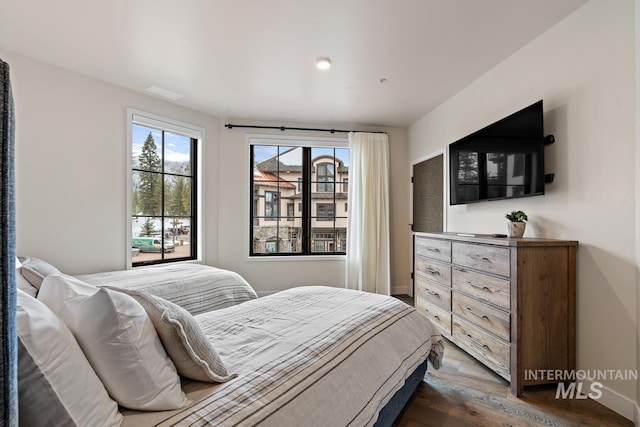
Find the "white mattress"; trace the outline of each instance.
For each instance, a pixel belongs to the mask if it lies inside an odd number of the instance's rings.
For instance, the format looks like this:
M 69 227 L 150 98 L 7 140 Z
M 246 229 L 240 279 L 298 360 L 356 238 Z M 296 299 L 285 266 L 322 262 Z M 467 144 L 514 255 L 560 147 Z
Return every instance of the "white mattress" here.
M 204 265 L 187 263 L 153 267 L 139 268 L 77 276 L 81 280 L 96 286 L 103 286 L 107 285 L 146 291 L 180 305 L 194 315 L 224 308 L 257 298 L 255 291 L 240 275 L 234 272 Z
M 394 298 L 349 290 L 323 287 L 303 287 L 292 289 L 235 306 L 196 316 L 199 323 L 224 360 L 240 376 L 224 384 L 185 383 L 183 388 L 194 403 L 178 411 L 148 413 L 124 411 L 124 426 L 167 426 L 178 425 L 201 426 L 207 425 L 322 426 L 372 425 L 376 421 L 379 411 L 403 385 L 406 378 L 428 357 L 438 366 L 442 355 L 442 340 L 428 320 L 409 306 Z

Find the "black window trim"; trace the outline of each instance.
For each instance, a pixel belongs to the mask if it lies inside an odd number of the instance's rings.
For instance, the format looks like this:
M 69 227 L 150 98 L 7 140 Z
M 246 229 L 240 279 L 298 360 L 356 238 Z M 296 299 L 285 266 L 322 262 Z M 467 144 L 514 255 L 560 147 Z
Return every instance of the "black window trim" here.
M 205 258 L 201 248 L 200 235 L 201 208 L 199 202 L 202 195 L 200 164 L 204 141 L 204 129 L 164 117 L 130 108 L 127 108 L 128 124 L 128 162 L 131 161 L 133 142 L 133 126 L 137 125 L 157 130 L 162 132 L 162 171 L 158 172 L 162 177 L 162 191 L 161 195 L 162 211 L 160 215 L 135 215 L 131 210 L 133 172 L 141 170 L 128 163 L 127 196 L 128 228 L 126 245 L 127 249 L 127 268 L 134 268 L 147 266 L 185 262 L 201 261 Z M 133 236 L 130 222 L 135 218 L 161 218 L 161 241 L 165 241 L 165 220 L 172 218 L 182 218 L 191 217 L 189 228 L 191 254 L 189 256 L 176 258 L 165 258 L 164 250 L 160 250 L 161 258 L 157 260 L 134 262 L 132 255 L 131 240 Z M 191 215 L 165 215 L 165 194 L 164 187 L 167 176 L 183 176 L 191 179 Z M 191 174 L 187 175 L 165 171 L 164 157 L 165 143 L 164 138 L 165 132 L 190 138 Z
M 297 138 L 271 138 L 261 135 L 247 136 L 247 140 L 249 151 L 248 165 L 249 177 L 249 189 L 250 204 L 248 221 L 249 227 L 248 258 L 285 257 L 299 257 L 307 259 L 337 256 L 343 258 L 346 254 L 346 248 L 339 252 L 313 252 L 311 246 L 311 238 L 313 231 L 311 223 L 316 217 L 312 211 L 312 183 L 312 171 L 315 166 L 312 160 L 311 153 L 313 148 L 349 149 L 346 139 L 341 139 L 334 141 L 319 139 L 315 144 L 315 139 L 310 141 L 303 137 Z M 255 252 L 254 247 L 254 215 L 252 215 L 254 174 L 253 169 L 254 146 L 260 146 L 271 145 L 277 147 L 294 147 L 303 149 L 302 186 L 302 198 L 303 212 L 309 213 L 302 216 L 302 252 L 281 252 L 269 253 Z M 337 205 L 336 192 L 336 184 L 337 166 L 334 166 L 334 174 L 333 191 L 328 193 L 333 193 L 333 200 Z M 337 217 L 333 217 L 334 228 L 334 247 L 337 247 L 337 242 L 340 232 L 335 227 Z M 295 183 L 297 189 L 299 183 Z M 279 222 L 277 228 L 279 229 Z

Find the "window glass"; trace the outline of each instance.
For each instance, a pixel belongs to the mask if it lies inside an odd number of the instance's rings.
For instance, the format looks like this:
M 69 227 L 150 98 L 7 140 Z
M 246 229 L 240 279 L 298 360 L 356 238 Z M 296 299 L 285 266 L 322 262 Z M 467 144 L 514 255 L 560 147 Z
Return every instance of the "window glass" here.
M 346 250 L 346 230 L 347 218 L 346 204 L 348 193 L 349 149 L 326 147 L 306 147 L 291 145 L 270 145 L 250 144 L 251 158 L 251 238 L 250 251 L 251 255 L 344 254 Z M 303 236 L 310 236 L 307 242 Z M 340 211 L 335 210 L 340 205 Z
M 194 234 L 196 219 L 195 211 L 196 197 L 196 148 L 198 139 L 135 122 L 131 124 L 132 143 L 131 198 L 131 249 L 132 266 L 144 265 L 197 258 Z

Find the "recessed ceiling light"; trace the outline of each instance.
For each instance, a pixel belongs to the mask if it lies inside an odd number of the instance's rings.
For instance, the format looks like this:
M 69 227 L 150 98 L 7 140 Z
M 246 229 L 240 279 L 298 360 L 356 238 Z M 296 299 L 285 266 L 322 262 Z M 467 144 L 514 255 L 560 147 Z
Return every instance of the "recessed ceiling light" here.
M 320 57 L 316 59 L 316 67 L 321 70 L 327 70 L 331 67 L 331 63 L 330 58 L 326 57 Z
M 183 97 L 183 96 L 176 93 L 160 87 L 153 85 L 146 88 L 145 91 L 149 92 L 162 97 L 167 98 L 174 101 L 179 99 Z
M 378 82 L 383 84 L 387 82 L 387 79 L 385 78 L 381 78 L 378 80 L 380 81 Z

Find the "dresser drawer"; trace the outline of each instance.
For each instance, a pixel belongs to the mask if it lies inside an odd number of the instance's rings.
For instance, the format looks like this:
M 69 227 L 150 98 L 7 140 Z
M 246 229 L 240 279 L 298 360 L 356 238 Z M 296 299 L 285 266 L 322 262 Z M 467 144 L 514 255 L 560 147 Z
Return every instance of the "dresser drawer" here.
M 494 334 L 506 341 L 510 341 L 510 313 L 498 309 L 457 292 L 453 292 L 452 299 L 452 312 L 479 327 Z
M 452 283 L 453 289 L 462 291 L 476 298 L 497 306 L 506 310 L 510 310 L 510 281 L 493 277 L 456 267 L 452 267 Z
M 503 377 L 510 381 L 510 345 L 498 339 L 467 322 L 454 315 L 452 322 L 452 330 L 454 342 L 480 360 Z
M 435 259 L 446 262 L 451 262 L 451 243 L 452 242 L 438 239 L 432 239 L 416 236 L 415 241 L 415 254 L 419 256 L 429 257 Z
M 451 266 L 449 265 L 426 258 L 416 257 L 415 262 L 415 268 L 417 275 L 421 275 L 426 278 L 430 279 L 447 286 L 451 286 Z
M 424 278 L 417 276 L 416 279 L 416 290 L 417 296 L 436 304 L 447 310 L 451 311 L 451 288 L 444 287 Z
M 506 248 L 482 245 L 454 242 L 452 245 L 452 262 L 455 264 L 506 277 L 510 277 L 510 249 Z
M 416 310 L 430 319 L 433 324 L 443 333 L 449 336 L 451 335 L 451 313 L 433 304 L 432 304 L 418 296 L 416 299 Z

